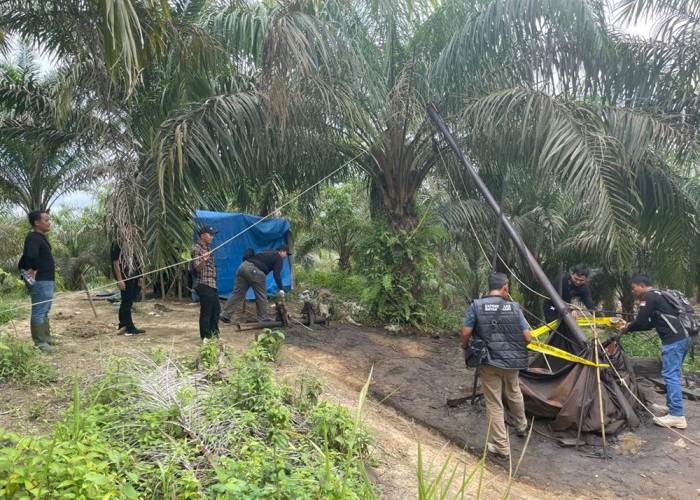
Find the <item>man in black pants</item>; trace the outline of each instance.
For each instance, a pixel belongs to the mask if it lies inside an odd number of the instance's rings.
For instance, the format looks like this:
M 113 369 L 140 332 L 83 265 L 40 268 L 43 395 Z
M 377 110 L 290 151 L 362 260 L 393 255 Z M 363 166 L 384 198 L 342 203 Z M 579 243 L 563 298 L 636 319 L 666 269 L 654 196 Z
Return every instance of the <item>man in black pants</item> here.
M 211 253 L 210 246 L 214 239 L 214 235 L 218 233 L 211 226 L 205 225 L 198 229 L 199 239 L 194 248 L 192 255 L 194 267 L 197 273 L 194 289 L 200 300 L 200 315 L 199 320 L 200 336 L 203 340 L 219 337 L 219 319 L 220 307 L 217 284 L 217 268 Z
M 255 295 L 259 321 L 270 321 L 267 311 L 267 292 L 266 279 L 268 273 L 272 271 L 276 283 L 278 287 L 280 296 L 284 297 L 285 293 L 281 279 L 281 273 L 284 259 L 289 255 L 289 247 L 285 243 L 274 250 L 265 250 L 245 260 L 238 268 L 232 294 L 225 303 L 220 319 L 225 323 L 230 323 L 232 315 L 240 301 L 245 299 L 248 288 L 252 287 Z
M 140 264 L 135 260 L 132 265 L 123 258 L 122 249 L 123 241 L 117 240 L 112 243 L 110 254 L 112 265 L 117 281 L 117 285 L 120 290 L 121 299 L 119 311 L 119 329 L 126 328 L 125 335 L 130 336 L 143 334 L 147 331 L 135 327 L 132 318 L 132 310 L 133 303 L 143 284 L 142 272 Z

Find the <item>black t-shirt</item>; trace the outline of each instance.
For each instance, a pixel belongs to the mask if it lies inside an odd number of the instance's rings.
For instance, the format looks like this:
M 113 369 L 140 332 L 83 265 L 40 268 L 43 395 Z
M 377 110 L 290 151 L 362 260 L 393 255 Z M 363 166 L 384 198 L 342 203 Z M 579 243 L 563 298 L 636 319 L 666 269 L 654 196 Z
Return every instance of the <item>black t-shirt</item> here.
M 661 339 L 663 345 L 667 345 L 685 339 L 685 333 L 677 317 L 678 315 L 674 307 L 662 296 L 658 290 L 650 290 L 640 297 L 639 311 L 635 320 L 628 325 L 627 330 L 628 332 L 649 330 L 655 328 Z
M 52 254 L 52 248 L 45 235 L 35 231 L 31 231 L 25 239 L 23 254 L 20 263 L 20 267 L 25 270 L 36 269 L 37 271 L 35 278 L 38 281 L 55 281 L 55 263 Z
M 140 264 L 137 262 L 134 263 L 134 269 L 131 273 L 131 266 L 122 258 L 121 241 L 117 240 L 112 243 L 110 254 L 111 263 L 118 260 L 120 265 L 121 273 L 124 280 L 132 277 L 141 275 L 142 273 Z M 114 268 L 112 264 L 112 269 L 114 272 Z
M 263 250 L 262 252 L 258 253 L 251 257 L 245 261 L 253 264 L 264 273 L 267 274 L 272 270 L 274 279 L 280 291 L 283 287 L 280 274 L 283 267 L 283 259 L 276 250 Z
M 564 302 L 570 303 L 574 297 L 578 297 L 581 301 L 589 310 L 594 311 L 596 310 L 596 306 L 593 300 L 591 291 L 587 283 L 580 285 L 576 285 L 571 281 L 569 273 L 564 273 L 556 278 L 552 285 L 558 293 L 561 288 L 561 297 Z

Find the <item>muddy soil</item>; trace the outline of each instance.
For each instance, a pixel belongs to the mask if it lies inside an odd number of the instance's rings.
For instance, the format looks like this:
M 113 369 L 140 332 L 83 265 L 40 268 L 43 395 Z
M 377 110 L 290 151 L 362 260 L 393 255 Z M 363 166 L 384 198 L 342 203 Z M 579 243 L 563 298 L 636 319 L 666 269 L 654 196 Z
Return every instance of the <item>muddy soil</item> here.
M 456 336 L 392 333 L 382 330 L 333 323 L 330 328 L 294 326 L 288 329 L 285 348 L 276 369 L 280 374 L 309 371 L 328 380 L 324 397 L 354 410 L 361 390 L 372 370 L 369 401 L 364 408 L 365 423 L 375 431 L 374 467 L 371 472 L 383 499 L 417 498 L 417 442 L 420 438 L 424 463 L 433 462 L 433 475 L 449 455 L 453 464 L 466 463 L 468 470 L 476 466 L 483 448 L 487 425 L 483 404 L 448 406 L 447 401 L 470 393 L 473 373 L 465 368 Z M 538 421 L 517 470 L 509 498 L 522 499 L 570 498 L 616 498 L 677 499 L 700 498 L 700 481 L 697 474 L 700 457 L 700 402 L 685 401 L 689 428 L 676 432 L 654 426 L 648 415 L 640 428 L 608 440 L 607 446 L 559 447 L 545 421 Z M 127 337 L 115 334 L 117 308 L 104 301 L 95 301 L 96 319 L 84 294 L 58 297 L 51 312 L 52 326 L 61 345 L 58 353 L 45 356 L 58 367 L 61 379 L 46 388 L 21 387 L 11 381 L 0 384 L 0 427 L 17 432 L 36 434 L 47 433 L 62 409 L 70 405 L 75 374 L 83 385 L 103 371 L 110 356 L 136 357 L 150 355 L 158 348 L 177 356 L 195 355 L 199 342 L 197 330 L 198 306 L 184 302 L 149 301 L 136 304 L 134 317 L 137 326 L 147 329 L 146 335 Z M 502 498 L 509 484 L 509 466 L 487 460 L 482 487 L 482 498 Z M 255 331 L 238 332 L 234 326 L 222 325 L 222 346 L 241 351 L 254 336 Z M 0 328 L 29 340 L 28 318 Z M 519 458 L 525 442 L 512 434 L 512 457 Z M 649 383 L 646 388 L 653 401 L 661 404 L 665 400 Z M 472 483 L 465 498 L 473 498 L 476 485 Z

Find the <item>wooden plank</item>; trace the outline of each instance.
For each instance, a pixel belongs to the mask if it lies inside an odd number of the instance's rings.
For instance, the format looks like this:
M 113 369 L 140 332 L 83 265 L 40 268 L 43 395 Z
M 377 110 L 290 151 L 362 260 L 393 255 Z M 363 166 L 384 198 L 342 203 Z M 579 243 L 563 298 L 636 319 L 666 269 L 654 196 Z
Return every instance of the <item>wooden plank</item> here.
M 690 400 L 696 401 L 700 401 L 700 388 L 696 387 L 687 387 L 682 384 L 682 391 L 685 396 Z M 666 390 L 666 385 L 665 381 L 661 378 L 651 377 L 645 377 L 650 381 L 664 390 Z
M 630 358 L 630 361 L 636 376 L 643 376 L 660 377 L 662 367 L 660 358 Z

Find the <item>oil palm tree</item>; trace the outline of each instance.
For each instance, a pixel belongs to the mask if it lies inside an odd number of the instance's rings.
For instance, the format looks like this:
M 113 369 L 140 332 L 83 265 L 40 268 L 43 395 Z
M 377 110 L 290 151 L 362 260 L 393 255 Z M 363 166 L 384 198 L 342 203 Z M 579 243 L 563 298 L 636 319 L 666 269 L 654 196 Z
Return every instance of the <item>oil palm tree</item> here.
M 20 44 L 13 62 L 0 64 L 0 185 L 0 189 L 9 203 L 22 208 L 26 212 L 33 210 L 48 211 L 54 202 L 64 194 L 84 188 L 95 182 L 104 172 L 104 165 L 97 154 L 88 148 L 90 134 L 79 129 L 87 124 L 89 129 L 95 120 L 82 110 L 78 101 L 73 99 L 70 93 L 66 93 L 60 72 L 41 75 L 32 52 L 25 45 Z

